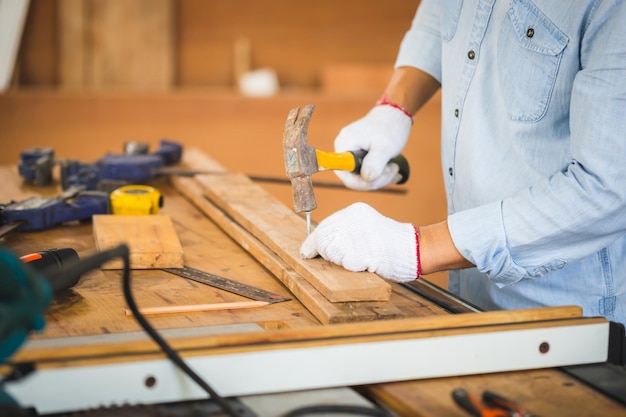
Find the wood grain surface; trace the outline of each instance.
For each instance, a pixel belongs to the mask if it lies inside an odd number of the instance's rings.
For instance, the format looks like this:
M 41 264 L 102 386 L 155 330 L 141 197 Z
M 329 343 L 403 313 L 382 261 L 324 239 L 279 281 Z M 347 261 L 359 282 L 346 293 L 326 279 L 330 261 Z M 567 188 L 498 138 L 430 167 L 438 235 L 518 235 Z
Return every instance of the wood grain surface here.
M 331 326 L 320 326 L 250 332 L 215 334 L 210 335 L 194 334 L 172 340 L 169 343 L 182 354 L 191 356 L 220 354 L 230 352 L 302 348 L 313 346 L 322 346 L 386 341 L 437 338 L 459 335 L 502 334 L 509 332 L 538 329 L 581 326 L 598 324 L 606 326 L 606 320 L 602 318 L 580 318 L 580 309 L 573 307 L 556 307 L 511 311 L 499 311 L 476 314 L 449 315 L 395 320 L 338 324 Z M 62 349 L 52 349 L 48 345 L 28 346 L 17 355 L 17 359 L 24 361 L 43 361 L 50 362 L 50 366 L 70 365 L 73 361 L 100 363 L 111 360 L 125 361 L 125 355 L 132 355 L 137 359 L 160 354 L 160 348 L 150 340 L 127 340 L 118 338 L 114 335 L 109 335 L 107 343 L 85 343 L 67 346 Z
M 172 180 L 180 192 L 188 198 L 205 214 L 210 218 L 244 249 L 253 256 L 278 278 L 319 321 L 324 324 L 393 319 L 404 317 L 403 313 L 390 301 L 331 302 L 305 279 L 260 241 L 207 199 L 203 190 L 197 182 L 190 178 L 179 177 Z
M 96 248 L 100 251 L 112 248 L 121 244 L 128 245 L 130 253 L 130 269 L 180 268 L 184 267 L 183 256 L 183 250 L 170 216 L 166 215 L 118 215 L 102 214 L 93 216 L 93 230 Z M 102 269 L 122 269 L 123 265 L 121 260 L 113 260 L 102 265 Z
M 165 197 L 161 214 L 170 216 L 175 230 L 183 248 L 185 265 L 286 296 L 291 296 L 290 291 L 262 265 L 169 185 L 168 180 L 162 179 L 150 183 Z M 30 335 L 34 339 L 47 339 L 56 337 L 96 335 L 139 331 L 141 326 L 131 317 L 125 316 L 126 304 L 122 292 L 120 271 L 98 269 L 83 275 L 76 286 L 56 295 L 46 314 L 46 328 L 41 332 Z M 170 329 L 254 323 L 263 328 L 301 327 L 316 326 L 321 323 L 304 307 L 294 299 L 287 302 L 273 304 L 260 309 L 249 309 L 183 313 L 152 316 L 149 321 L 158 329 Z M 131 271 L 131 288 L 139 308 L 247 301 L 247 298 L 221 290 L 156 269 Z M 74 222 L 39 232 L 11 232 L 0 241 L 18 256 L 42 250 L 63 247 L 73 247 L 82 259 L 96 252 L 92 222 Z M 15 166 L 1 166 L 0 173 L 2 194 L 7 200 L 24 198 L 34 195 L 56 195 L 61 191 L 58 182 L 49 187 L 39 188 L 24 183 L 19 177 Z
M 480 396 L 484 390 L 489 390 L 504 396 L 530 411 L 533 416 L 549 417 L 553 416 L 574 417 L 626 417 L 626 409 L 614 401 L 603 396 L 582 382 L 571 378 L 563 373 L 549 369 L 534 370 L 502 373 L 498 374 L 443 378 L 389 383 L 364 387 L 366 395 L 373 396 L 401 416 L 422 417 L 466 417 L 470 415 L 456 405 L 451 394 L 454 389 L 463 388 L 472 393 Z
M 517 401 L 541 416 L 626 416 L 625 408 L 557 369 L 540 370 L 386 383 L 360 388 L 401 416 L 458 417 L 467 415 L 453 403 L 450 394 L 454 387 L 464 387 L 474 392 L 491 389 Z M 287 296 L 292 296 L 289 288 L 217 224 L 201 212 L 189 199 L 182 195 L 165 180 L 157 180 L 150 184 L 162 192 L 165 203 L 161 213 L 171 216 L 174 227 L 184 250 L 184 260 L 187 265 Z M 121 289 L 119 271 L 96 270 L 84 275 L 75 287 L 57 295 L 46 314 L 46 327 L 42 332 L 29 335 L 32 341 L 54 342 L 56 338 L 72 336 L 105 336 L 109 334 L 132 334 L 141 330 L 134 318 L 125 316 L 126 305 Z M 267 330 L 275 337 L 289 337 L 288 333 L 281 334 L 280 330 L 298 329 L 301 337 L 311 337 L 306 331 L 320 326 L 320 321 L 295 297 L 291 301 L 269 305 L 262 308 L 158 315 L 150 317 L 149 322 L 160 331 L 189 330 L 200 332 L 202 328 L 251 324 Z M 131 287 L 139 308 L 247 301 L 243 297 L 191 281 L 160 270 L 134 270 L 131 275 Z M 72 222 L 54 229 L 38 232 L 11 232 L 0 241 L 17 255 L 58 247 L 74 247 L 82 258 L 96 251 L 91 222 Z M 423 320 L 423 326 L 446 322 L 447 313 L 429 301 L 417 296 L 401 286 L 392 283 L 391 301 L 406 317 L 401 320 L 379 321 L 365 324 L 400 333 L 405 320 Z M 2 194 L 5 200 L 20 199 L 33 195 L 56 195 L 59 191 L 58 185 L 41 189 L 24 183 L 19 177 L 15 166 L 1 166 L 0 173 Z M 549 311 L 559 317 L 577 317 L 581 312 L 576 307 Z M 531 319 L 537 319 L 536 312 L 512 312 L 507 320 Z M 345 333 L 345 324 L 325 325 L 336 334 Z M 381 351 L 381 360 L 412 361 L 412 357 L 390 357 Z M 73 353 L 65 349 L 47 350 L 48 356 L 57 351 L 66 354 Z M 494 317 L 477 313 L 486 322 Z M 146 339 L 140 347 L 143 351 L 150 342 Z M 249 336 L 233 334 L 233 340 Z M 546 310 L 539 313 L 545 318 Z

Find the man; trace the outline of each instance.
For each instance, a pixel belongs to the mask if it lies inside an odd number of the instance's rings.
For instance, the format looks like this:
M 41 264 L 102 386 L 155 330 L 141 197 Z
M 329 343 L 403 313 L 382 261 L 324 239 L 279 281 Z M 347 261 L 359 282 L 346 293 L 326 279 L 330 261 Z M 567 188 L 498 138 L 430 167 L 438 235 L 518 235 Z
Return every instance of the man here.
M 380 101 L 365 117 L 343 128 L 335 141 L 336 151 L 368 149 L 360 176 L 336 172 L 348 187 L 364 190 L 381 187 L 394 181 L 398 168 L 386 162 L 404 149 L 412 123 L 412 116 L 441 86 L 442 90 L 442 122 L 441 155 L 449 215 L 442 223 L 418 227 L 387 218 L 365 204 L 358 203 L 327 217 L 303 243 L 301 253 L 309 258 L 319 255 L 350 270 L 369 270 L 391 280 L 407 281 L 432 272 L 449 270 L 449 290 L 484 309 L 508 309 L 552 305 L 581 305 L 586 316 L 601 316 L 626 324 L 626 162 L 626 29 L 626 2 L 619 0 L 575 0 L 566 4 L 544 0 L 449 0 L 423 0 L 401 45 L 393 75 Z

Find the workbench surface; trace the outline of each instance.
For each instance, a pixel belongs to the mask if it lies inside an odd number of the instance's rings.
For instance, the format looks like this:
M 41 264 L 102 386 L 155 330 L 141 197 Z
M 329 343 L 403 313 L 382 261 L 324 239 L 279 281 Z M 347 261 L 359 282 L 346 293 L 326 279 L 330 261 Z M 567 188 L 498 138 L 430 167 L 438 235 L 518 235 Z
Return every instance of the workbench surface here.
M 303 328 L 322 325 L 278 279 L 176 190 L 166 178 L 151 182 L 165 197 L 161 213 L 170 216 L 183 247 L 185 264 L 218 275 L 291 297 L 291 301 L 272 304 L 258 308 L 149 316 L 150 323 L 158 330 L 214 326 L 225 326 L 252 323 L 266 330 Z M 476 392 L 489 389 L 514 399 L 541 416 L 626 416 L 624 407 L 556 369 L 543 369 L 496 374 L 443 378 L 389 383 L 360 387 L 360 391 L 379 400 L 400 415 L 413 416 L 466 416 L 453 402 L 450 393 L 455 387 L 463 387 Z M 47 313 L 47 326 L 42 332 L 31 335 L 31 341 L 70 336 L 85 336 L 142 331 L 134 318 L 125 315 L 126 304 L 122 292 L 120 271 L 98 270 L 84 275 L 75 287 L 57 295 Z M 245 298 L 158 270 L 132 270 L 132 290 L 139 307 L 148 307 L 245 301 Z M 78 224 L 70 224 L 39 232 L 10 232 L 0 242 L 18 255 L 59 247 L 72 247 L 83 257 L 95 252 L 92 226 L 89 221 Z M 391 302 L 407 317 L 420 317 L 449 314 L 435 304 L 416 295 L 403 286 L 392 284 Z M 15 166 L 2 166 L 0 170 L 3 203 L 35 195 L 53 196 L 59 192 L 58 187 L 39 188 L 23 183 Z M 411 362 L 412 358 L 403 357 L 395 360 Z

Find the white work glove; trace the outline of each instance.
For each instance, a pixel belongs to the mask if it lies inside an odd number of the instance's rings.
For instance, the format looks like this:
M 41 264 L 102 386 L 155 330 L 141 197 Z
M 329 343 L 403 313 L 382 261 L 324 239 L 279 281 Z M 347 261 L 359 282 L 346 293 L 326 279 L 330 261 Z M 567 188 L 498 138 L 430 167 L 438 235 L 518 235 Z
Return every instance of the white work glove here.
M 406 282 L 418 278 L 417 232 L 411 223 L 401 223 L 381 214 L 365 203 L 355 203 L 335 213 L 323 220 L 306 239 L 300 249 L 301 255 L 306 258 L 313 258 L 319 255 L 329 261 L 342 266 L 346 269 L 352 271 L 369 271 L 377 274 L 384 278 L 398 282 Z
M 389 160 L 400 154 L 407 143 L 412 123 L 412 118 L 399 109 L 389 105 L 377 105 L 369 111 L 366 116 L 344 127 L 339 133 L 334 142 L 334 151 L 339 152 L 364 150 L 368 152 L 363 161 L 360 175 L 345 171 L 333 171 L 348 188 L 365 191 L 378 189 L 390 184 L 396 183 L 400 180 L 398 164 L 392 163 L 388 164 Z

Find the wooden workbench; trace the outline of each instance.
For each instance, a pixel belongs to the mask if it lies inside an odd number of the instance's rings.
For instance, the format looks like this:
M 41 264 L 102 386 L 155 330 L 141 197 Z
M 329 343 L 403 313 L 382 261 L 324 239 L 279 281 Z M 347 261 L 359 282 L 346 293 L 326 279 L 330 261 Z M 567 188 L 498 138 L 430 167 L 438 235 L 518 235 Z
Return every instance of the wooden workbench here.
M 389 383 L 360 387 L 360 391 L 375 398 L 402 416 L 466 416 L 453 402 L 450 395 L 453 388 L 464 387 L 473 391 L 494 390 L 520 402 L 539 415 L 550 416 L 626 416 L 626 408 L 557 370 L 545 369 L 495 374 Z M 184 250 L 185 264 L 290 297 L 290 291 L 266 269 L 185 198 L 165 179 L 152 183 L 163 193 L 165 203 L 161 213 L 171 216 Z M 75 287 L 57 296 L 47 314 L 47 325 L 44 331 L 30 337 L 35 340 L 69 336 L 82 336 L 139 331 L 140 327 L 134 319 L 125 315 L 125 304 L 121 288 L 119 271 L 98 271 L 85 275 Z M 153 316 L 148 319 L 158 330 L 253 323 L 265 329 L 294 329 L 321 326 L 318 320 L 295 297 L 291 301 L 273 304 L 261 308 Z M 244 298 L 157 270 L 132 270 L 132 289 L 140 307 L 147 307 L 178 304 L 197 304 L 240 301 Z M 47 231 L 26 233 L 14 232 L 6 236 L 1 243 L 19 255 L 57 247 L 74 247 L 82 257 L 95 251 L 91 224 L 87 222 L 58 227 Z M 407 318 L 449 314 L 433 303 L 415 295 L 402 286 L 393 285 L 391 301 Z M 22 182 L 14 166 L 0 167 L 0 176 L 3 201 L 18 200 L 33 194 L 54 195 L 58 188 L 37 189 Z M 395 359 L 410 362 L 410 357 Z

